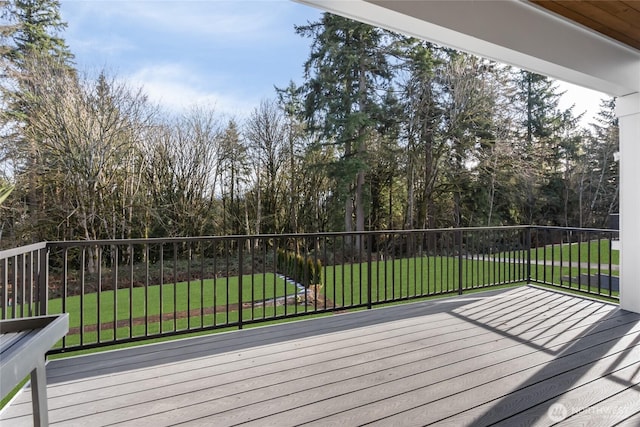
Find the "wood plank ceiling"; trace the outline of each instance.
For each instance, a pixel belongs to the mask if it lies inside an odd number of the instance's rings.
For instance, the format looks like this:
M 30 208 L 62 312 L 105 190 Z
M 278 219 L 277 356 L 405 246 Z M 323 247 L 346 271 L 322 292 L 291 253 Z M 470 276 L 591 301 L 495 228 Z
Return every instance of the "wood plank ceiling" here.
M 530 2 L 564 17 L 636 49 L 640 50 L 640 0 L 577 1 L 573 0 L 530 0 Z

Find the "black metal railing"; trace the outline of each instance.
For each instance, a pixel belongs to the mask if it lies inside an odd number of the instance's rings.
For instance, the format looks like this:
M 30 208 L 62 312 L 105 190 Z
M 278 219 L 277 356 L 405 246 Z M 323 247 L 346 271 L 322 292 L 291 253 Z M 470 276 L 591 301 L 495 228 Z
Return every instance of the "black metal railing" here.
M 248 324 L 327 312 L 368 308 L 378 305 L 441 295 L 451 295 L 503 285 L 532 282 L 616 298 L 617 262 L 611 243 L 617 236 L 617 231 L 518 226 L 512 227 L 245 236 L 57 242 L 44 243 L 0 252 L 0 314 L 2 319 L 66 312 L 70 314 L 70 332 L 52 352 L 61 352 L 153 338 L 225 328 L 240 328 Z
M 619 230 L 611 230 L 558 227 L 530 227 L 532 243 L 529 253 L 531 259 L 527 262 L 530 266 L 529 282 L 552 286 L 594 295 L 608 297 L 614 300 L 618 300 L 619 290 Z
M 47 274 L 48 270 L 47 259 L 47 243 L 38 243 L 17 248 L 0 251 L 0 319 L 28 317 L 47 314 Z

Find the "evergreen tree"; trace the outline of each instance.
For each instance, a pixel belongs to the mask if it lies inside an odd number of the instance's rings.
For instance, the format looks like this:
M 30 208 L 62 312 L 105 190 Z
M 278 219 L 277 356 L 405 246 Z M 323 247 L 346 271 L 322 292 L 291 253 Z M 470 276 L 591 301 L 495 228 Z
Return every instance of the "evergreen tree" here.
M 298 86 L 291 80 L 289 84 L 286 88 L 276 88 L 278 99 L 278 103 L 284 114 L 286 130 L 286 139 L 288 167 L 286 169 L 288 183 L 287 200 L 286 205 L 288 210 L 287 213 L 288 222 L 286 231 L 290 233 L 298 233 L 300 221 L 299 215 L 300 211 L 301 195 L 303 189 L 298 178 L 303 172 L 302 168 L 303 166 L 302 160 L 303 156 L 305 135 L 307 134 L 303 119 L 303 111 L 302 88 Z
M 305 86 L 305 112 L 308 119 L 319 128 L 326 138 L 338 147 L 340 155 L 334 169 L 338 185 L 337 192 L 344 197 L 345 231 L 354 231 L 353 220 L 355 216 L 355 231 L 365 230 L 364 192 L 367 148 L 375 131 L 375 120 L 380 102 L 390 78 L 390 70 L 384 44 L 387 33 L 380 29 L 325 12 L 320 21 L 295 28 L 298 34 L 313 39 L 310 55 L 304 66 L 307 79 Z
M 403 222 L 401 209 L 398 216 L 396 208 L 400 209 L 405 205 L 406 198 L 399 195 L 400 186 L 394 185 L 406 163 L 404 152 L 399 145 L 400 133 L 400 125 L 402 114 L 402 105 L 390 89 L 382 100 L 381 113 L 376 119 L 377 125 L 368 152 L 367 162 L 369 166 L 368 181 L 369 185 L 370 207 L 368 228 L 372 230 L 391 229 L 401 228 Z
M 517 147 L 525 169 L 518 178 L 519 182 L 521 206 L 518 208 L 522 222 L 529 224 L 552 225 L 561 225 L 566 217 L 566 212 L 563 208 L 564 188 L 562 181 L 568 156 L 575 151 L 573 146 L 576 142 L 573 133 L 577 125 L 578 118 L 574 117 L 571 108 L 564 111 L 559 110 L 559 100 L 562 94 L 558 92 L 554 81 L 547 77 L 521 70 L 515 77 L 517 90 L 515 95 L 514 104 L 519 111 L 520 129 L 515 136 L 524 142 Z
M 493 113 L 495 101 L 491 83 L 493 71 L 493 64 L 475 56 L 454 52 L 449 54 L 449 58 L 441 76 L 443 89 L 442 106 L 444 113 L 443 120 L 443 139 L 449 147 L 446 172 L 447 186 L 453 197 L 453 225 L 457 227 L 474 225 L 479 212 L 483 210 L 481 199 L 474 191 L 474 183 L 476 179 L 475 166 L 478 162 L 480 152 L 486 147 L 493 144 L 495 138 L 493 132 Z
M 75 76 L 71 61 L 73 57 L 60 34 L 67 25 L 60 19 L 60 2 L 56 0 L 11 0 L 3 4 L 3 14 L 7 24 L 3 27 L 2 64 L 2 73 L 5 78 L 0 89 L 5 103 L 0 122 L 3 133 L 2 144 L 0 152 L 4 158 L 9 158 L 17 190 L 15 195 L 25 201 L 26 214 L 32 223 L 38 224 L 47 219 L 45 212 L 48 203 L 42 190 L 45 185 L 42 181 L 42 174 L 46 168 L 43 157 L 39 152 L 44 136 L 34 131 L 38 126 L 34 121 L 37 114 L 39 99 L 53 83 L 41 78 L 45 75 L 50 79 L 63 79 Z M 44 237 L 34 233 L 26 240 L 40 240 Z
M 247 156 L 247 149 L 243 141 L 236 121 L 231 118 L 221 137 L 221 148 L 222 166 L 220 171 L 223 175 L 220 180 L 223 209 L 222 228 L 224 234 L 249 234 L 248 216 L 244 190 L 249 172 L 249 166 Z
M 447 151 L 443 139 L 438 137 L 443 114 L 442 106 L 438 102 L 440 95 L 440 87 L 436 79 L 437 70 L 442 64 L 437 47 L 427 42 L 401 37 L 398 44 L 402 47 L 399 66 L 403 72 L 404 79 L 399 83 L 404 108 L 402 114 L 403 137 L 406 145 L 406 188 L 407 198 L 404 228 L 434 228 L 436 224 L 436 211 L 435 200 L 444 157 Z
M 586 141 L 583 172 L 583 176 L 579 190 L 580 198 L 581 226 L 608 227 L 608 218 L 610 214 L 619 212 L 619 163 L 616 158 L 619 148 L 619 137 L 618 120 L 615 114 L 615 98 L 601 100 L 599 113 L 591 125 L 591 132 Z
M 29 55 L 36 53 L 54 58 L 70 66 L 73 56 L 60 33 L 68 26 L 60 17 L 60 0 L 12 0 L 5 3 L 7 19 L 11 24 L 10 41 L 5 47 L 6 51 L 4 55 L 19 66 Z

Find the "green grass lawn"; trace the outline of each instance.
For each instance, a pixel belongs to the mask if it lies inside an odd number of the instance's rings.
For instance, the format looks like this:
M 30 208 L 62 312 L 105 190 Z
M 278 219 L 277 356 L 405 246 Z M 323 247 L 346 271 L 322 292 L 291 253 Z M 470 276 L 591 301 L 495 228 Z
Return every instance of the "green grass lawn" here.
M 65 346 L 71 347 L 153 335 L 206 328 L 218 328 L 239 322 L 239 308 L 238 277 L 229 277 L 142 287 L 128 288 L 68 297 L 64 301 L 60 298 L 49 300 L 49 313 L 70 312 L 70 332 L 65 339 Z M 388 302 L 393 300 L 458 292 L 460 280 L 458 266 L 462 261 L 462 282 L 465 290 L 513 280 L 524 275 L 524 266 L 515 268 L 504 263 L 492 263 L 488 258 L 484 261 L 461 260 L 456 257 L 418 257 L 375 262 L 371 263 L 371 281 L 367 263 L 332 266 L 325 267 L 322 293 L 329 302 L 313 302 L 307 305 L 290 303 L 276 306 L 246 306 L 242 308 L 243 321 L 264 320 L 294 314 L 306 313 L 325 308 L 361 306 L 367 304 L 370 282 L 372 303 Z M 242 302 L 267 300 L 273 301 L 284 296 L 300 293 L 295 286 L 272 274 L 243 275 L 242 286 Z M 80 331 L 80 324 L 89 325 Z
M 612 289 L 610 294 L 607 285 L 609 271 L 604 269 L 598 270 L 596 265 L 592 270 L 573 268 L 563 266 L 563 268 L 539 265 L 532 265 L 532 279 L 548 283 L 553 283 L 565 288 L 574 289 L 618 298 L 619 292 Z M 619 276 L 617 271 L 611 271 L 612 280 Z M 603 277 L 599 279 L 598 274 Z
M 619 292 L 613 290 L 609 293 L 607 284 L 609 280 L 606 276 L 619 277 L 619 272 L 617 268 L 619 264 L 619 250 L 610 249 L 610 240 L 601 239 L 592 241 L 572 244 L 552 245 L 532 250 L 532 260 L 544 260 L 558 262 L 562 262 L 563 268 L 538 265 L 532 265 L 532 277 L 545 282 L 558 284 L 570 289 L 576 289 L 618 297 Z M 591 269 L 569 266 L 574 263 L 591 263 Z M 598 274 L 606 277 L 600 279 Z M 610 263 L 612 268 L 608 269 Z
M 65 346 L 73 346 L 114 340 L 114 330 L 118 339 L 165 333 L 230 324 L 238 321 L 239 294 L 239 281 L 237 277 L 197 280 L 144 287 L 124 288 L 96 293 L 49 300 L 48 313 L 53 314 L 65 312 L 70 313 L 70 332 L 65 339 Z M 261 300 L 275 300 L 287 294 L 291 295 L 298 292 L 295 286 L 272 274 L 243 275 L 242 286 L 242 303 Z M 266 307 L 246 311 L 243 316 L 244 320 L 273 317 L 277 314 L 272 308 Z M 79 330 L 79 325 L 90 325 L 83 330 Z M 19 305 L 13 309 L 21 310 Z M 160 321 L 160 315 L 166 320 Z M 215 313 L 211 311 L 215 307 Z M 140 321 L 146 324 L 140 325 Z
M 398 299 L 457 292 L 461 283 L 464 290 L 524 279 L 524 266 L 514 266 L 507 263 L 495 262 L 487 257 L 485 260 L 471 260 L 454 257 L 418 257 L 372 262 L 370 281 L 368 263 L 331 266 L 325 267 L 323 294 L 340 306 L 346 306 L 364 304 L 368 303 L 369 281 L 371 288 L 371 301 L 376 303 Z M 462 282 L 460 282 L 459 267 L 462 261 Z
M 532 250 L 532 260 L 550 260 L 568 262 L 589 262 L 595 265 L 599 264 L 608 265 L 610 261 L 614 265 L 619 265 L 619 250 L 610 250 L 610 241 L 603 239 L 594 241 L 571 244 L 562 244 L 550 245 Z
M 49 300 L 49 312 L 53 314 L 67 312 L 77 314 L 70 318 L 70 327 L 80 326 L 80 306 L 84 307 L 83 313 L 85 324 L 102 322 L 156 315 L 160 313 L 168 313 L 239 303 L 238 277 L 219 279 L 209 279 L 152 286 L 118 289 L 116 293 L 112 290 L 78 296 L 67 297 L 65 302 L 62 298 Z M 242 301 L 246 302 L 277 297 L 289 293 L 295 293 L 295 286 L 287 283 L 285 291 L 285 281 L 269 273 L 268 275 L 243 276 Z
M 552 277 L 559 283 L 561 277 L 576 277 L 581 274 L 609 274 L 609 263 L 612 263 L 611 276 L 618 276 L 619 250 L 610 249 L 610 240 L 593 241 L 571 244 L 557 244 L 531 249 L 532 275 L 537 273 L 541 278 L 544 274 L 546 268 L 540 265 L 536 266 L 534 262 L 551 261 L 563 264 L 562 270 L 558 267 L 554 268 L 553 274 L 549 273 L 547 277 Z M 497 258 L 509 258 L 526 259 L 527 251 L 523 250 L 493 255 Z M 568 268 L 573 263 L 591 263 L 591 269 L 583 268 Z
M 613 290 L 609 292 L 607 284 L 609 274 L 614 278 L 620 276 L 617 267 L 619 263 L 619 250 L 610 249 L 610 240 L 601 239 L 582 243 L 550 245 L 542 248 L 537 248 L 532 251 L 532 261 L 539 260 L 562 262 L 562 268 L 542 265 L 532 265 L 532 277 L 541 281 L 558 284 L 569 290 L 573 289 L 617 297 L 619 292 Z M 569 266 L 575 263 L 591 263 L 591 269 Z M 602 280 L 597 276 L 603 275 Z M 612 267 L 610 271 L 609 267 L 610 263 Z

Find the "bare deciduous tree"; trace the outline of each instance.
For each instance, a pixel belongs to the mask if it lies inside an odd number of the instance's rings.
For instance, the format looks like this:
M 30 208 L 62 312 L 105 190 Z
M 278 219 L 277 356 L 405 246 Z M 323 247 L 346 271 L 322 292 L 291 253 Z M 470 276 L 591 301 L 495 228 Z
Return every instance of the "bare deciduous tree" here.
M 287 186 L 286 175 L 283 170 L 287 161 L 287 126 L 282 112 L 274 101 L 265 100 L 252 112 L 245 124 L 245 136 L 247 141 L 248 151 L 254 165 L 254 177 L 256 181 L 257 208 L 255 233 L 260 233 L 263 225 L 270 232 L 281 232 L 286 224 L 284 198 Z
M 210 109 L 194 107 L 189 113 L 177 119 L 170 125 L 160 126 L 155 129 L 153 137 L 145 147 L 145 184 L 151 199 L 151 206 L 155 227 L 152 234 L 166 236 L 195 236 L 213 233 L 222 224 L 215 224 L 216 192 L 224 157 L 220 124 L 216 113 Z

